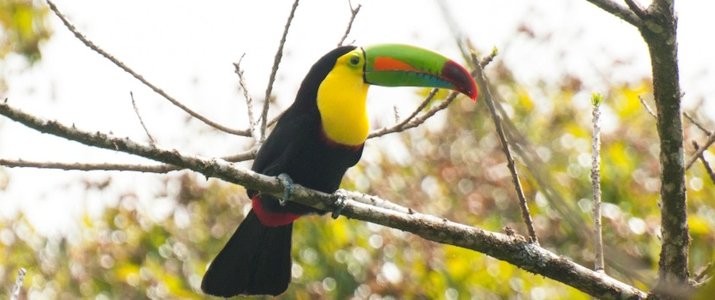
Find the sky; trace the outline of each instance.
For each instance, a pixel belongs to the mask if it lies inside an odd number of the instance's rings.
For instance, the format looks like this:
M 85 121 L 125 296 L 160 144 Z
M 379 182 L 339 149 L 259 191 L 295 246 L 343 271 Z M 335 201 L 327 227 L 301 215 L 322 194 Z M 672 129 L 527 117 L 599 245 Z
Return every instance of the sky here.
M 232 64 L 245 54 L 242 63 L 250 93 L 256 100 L 263 98 L 278 42 L 293 1 L 156 1 L 56 0 L 56 4 L 86 36 L 186 105 L 217 122 L 235 128 L 245 128 L 247 124 L 246 104 L 237 88 L 237 78 Z M 602 11 L 584 0 L 531 1 L 527 0 L 481 1 L 445 1 L 456 27 L 483 52 L 497 47 L 500 51 L 496 59 L 505 61 L 525 86 L 535 88 L 539 81 L 554 82 L 566 74 L 582 78 L 585 92 L 574 97 L 574 105 L 588 106 L 590 91 L 599 92 L 615 82 L 636 82 L 650 74 L 648 53 L 640 35 L 632 26 Z M 118 68 L 83 45 L 52 14 L 49 19 L 54 32 L 50 40 L 42 45 L 42 61 L 29 69 L 20 57 L 10 57 L 0 69 L 9 87 L 6 96 L 10 104 L 27 112 L 92 131 L 102 131 L 143 141 L 147 140 L 133 109 L 129 92 L 133 93 L 139 110 L 149 130 L 161 146 L 207 156 L 222 156 L 243 150 L 248 139 L 219 133 L 195 121 L 186 122 L 186 115 Z M 132 191 L 155 218 L 160 219 L 170 211 L 170 199 L 156 196 L 163 188 L 161 175 L 135 173 L 58 171 L 31 169 L 5 169 L 10 180 L 7 189 L 0 192 L 0 218 L 25 213 L 40 233 L 53 234 L 71 231 L 84 212 L 96 213 L 116 199 L 116 195 Z M 358 45 L 391 42 L 412 44 L 435 50 L 453 58 L 460 57 L 453 37 L 434 0 L 396 1 L 355 1 L 363 6 L 346 41 Z M 273 92 L 281 108 L 290 104 L 306 71 L 322 55 L 336 46 L 343 34 L 350 16 L 348 1 L 322 0 L 302 0 L 299 6 L 285 45 L 285 51 Z M 715 22 L 709 13 L 715 10 L 715 1 L 681 0 L 675 5 L 679 15 L 679 56 L 685 109 L 703 101 L 703 109 L 715 116 L 715 75 L 715 42 L 707 36 L 706 28 L 715 28 Z M 0 158 L 70 162 L 148 162 L 125 154 L 94 149 L 58 138 L 41 134 L 5 119 L 0 119 Z M 372 88 L 369 95 L 373 124 L 393 123 L 393 105 L 406 115 L 418 102 L 401 100 L 414 98 L 412 89 Z M 113 184 L 106 190 L 86 192 L 82 181 L 101 182 L 110 178 Z M 529 28 L 535 39 L 518 32 L 523 27 Z M 426 126 L 440 126 L 439 115 Z M 370 141 L 377 147 L 388 138 Z

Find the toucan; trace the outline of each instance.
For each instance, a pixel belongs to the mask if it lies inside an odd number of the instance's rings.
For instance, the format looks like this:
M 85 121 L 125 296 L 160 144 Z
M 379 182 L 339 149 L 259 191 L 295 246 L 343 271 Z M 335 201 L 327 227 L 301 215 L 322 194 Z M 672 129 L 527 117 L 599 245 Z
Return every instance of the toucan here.
M 369 85 L 433 87 L 456 90 L 476 101 L 479 89 L 470 73 L 459 64 L 435 52 L 410 45 L 392 44 L 380 44 L 367 47 L 341 46 L 327 53 L 313 65 L 303 80 L 293 104 L 286 110 L 258 152 L 251 169 L 267 176 L 281 176 L 305 187 L 332 194 L 337 190 L 346 171 L 359 161 L 370 129 L 366 103 Z M 291 279 L 291 243 L 293 222 L 302 215 L 325 212 L 248 189 L 247 193 L 252 202 L 252 208 L 224 247 L 210 264 L 200 286 L 206 294 L 224 297 L 243 295 L 279 295 L 287 289 Z

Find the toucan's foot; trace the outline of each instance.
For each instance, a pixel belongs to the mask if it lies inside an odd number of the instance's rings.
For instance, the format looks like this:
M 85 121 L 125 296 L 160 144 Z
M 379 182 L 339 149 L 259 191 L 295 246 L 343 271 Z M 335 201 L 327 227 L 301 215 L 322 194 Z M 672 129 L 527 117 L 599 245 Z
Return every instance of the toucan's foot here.
M 282 183 L 284 187 L 284 190 L 283 197 L 279 199 L 279 203 L 281 206 L 285 206 L 291 195 L 292 194 L 293 182 L 292 178 L 287 174 L 286 173 L 282 173 L 277 176 L 277 177 Z
M 331 216 L 333 219 L 337 219 L 340 215 L 342 211 L 346 206 L 347 202 L 346 200 L 348 196 L 347 197 L 347 193 L 344 190 L 340 189 L 335 192 L 338 198 L 337 199 L 333 204 L 333 210 Z

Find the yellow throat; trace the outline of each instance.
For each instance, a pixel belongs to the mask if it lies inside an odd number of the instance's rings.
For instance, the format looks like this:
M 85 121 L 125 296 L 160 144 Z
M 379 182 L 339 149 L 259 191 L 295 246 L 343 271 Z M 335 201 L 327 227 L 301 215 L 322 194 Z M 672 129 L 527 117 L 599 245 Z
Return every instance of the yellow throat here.
M 321 118 L 323 129 L 330 140 L 336 143 L 353 146 L 363 144 L 369 134 L 369 121 L 366 104 L 368 85 L 363 80 L 363 67 L 364 61 L 362 50 L 358 48 L 338 58 L 334 67 L 318 87 L 317 104 Z

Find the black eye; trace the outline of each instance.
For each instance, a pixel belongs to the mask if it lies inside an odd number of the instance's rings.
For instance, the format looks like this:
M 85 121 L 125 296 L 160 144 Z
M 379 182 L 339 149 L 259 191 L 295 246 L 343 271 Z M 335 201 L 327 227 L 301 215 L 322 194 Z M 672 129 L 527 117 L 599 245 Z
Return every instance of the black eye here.
M 361 59 L 357 56 L 352 56 L 349 61 L 351 65 L 356 66 L 359 64 L 360 60 Z

